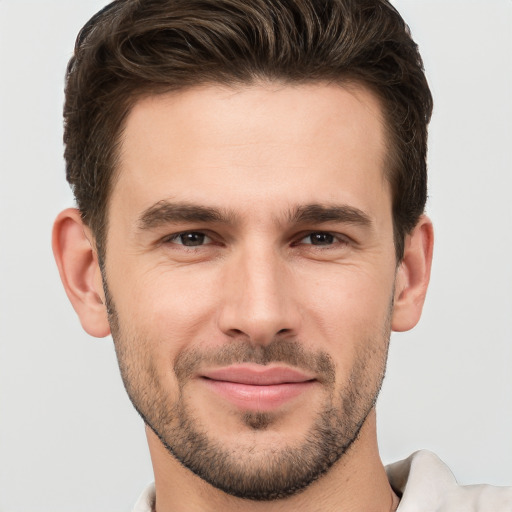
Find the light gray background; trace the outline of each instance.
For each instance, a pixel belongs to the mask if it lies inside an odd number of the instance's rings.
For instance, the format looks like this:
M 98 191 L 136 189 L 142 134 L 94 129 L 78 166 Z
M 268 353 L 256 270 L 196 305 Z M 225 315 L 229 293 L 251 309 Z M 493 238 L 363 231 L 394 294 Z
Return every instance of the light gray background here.
M 63 75 L 79 27 L 106 2 L 102 0 L 0 0 L 0 512 L 113 512 L 129 510 L 138 494 L 152 477 L 142 424 L 126 397 L 120 381 L 110 338 L 98 341 L 84 334 L 59 282 L 50 247 L 51 223 L 59 210 L 73 203 L 64 178 L 61 119 Z M 463 483 L 512 484 L 512 208 L 510 198 L 512 187 L 512 2 L 508 0 L 396 0 L 396 4 L 408 22 L 421 49 L 436 103 L 430 141 L 430 195 L 428 210 L 436 225 L 436 250 L 431 286 L 422 322 L 413 332 L 393 336 L 388 373 L 379 406 L 379 439 L 384 463 L 403 457 L 421 447 L 437 451 Z

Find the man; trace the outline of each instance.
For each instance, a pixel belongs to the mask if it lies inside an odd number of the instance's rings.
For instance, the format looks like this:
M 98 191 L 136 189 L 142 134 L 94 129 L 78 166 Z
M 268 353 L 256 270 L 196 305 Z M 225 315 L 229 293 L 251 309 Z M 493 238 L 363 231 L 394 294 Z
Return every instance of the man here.
M 86 332 L 99 337 L 112 333 L 121 372 L 129 396 L 145 423 L 156 483 L 144 493 L 135 510 L 298 510 L 315 511 L 512 510 L 512 490 L 486 487 L 458 488 L 446 467 L 428 452 L 384 469 L 377 450 L 375 404 L 384 375 L 390 332 L 412 329 L 419 319 L 430 275 L 433 242 L 432 223 L 423 213 L 426 199 L 426 137 L 432 102 L 417 49 L 398 13 L 386 1 L 226 0 L 115 1 L 90 20 L 78 37 L 75 54 L 68 67 L 65 114 L 66 173 L 79 207 L 61 212 L 54 226 L 54 250 L 64 286 Z

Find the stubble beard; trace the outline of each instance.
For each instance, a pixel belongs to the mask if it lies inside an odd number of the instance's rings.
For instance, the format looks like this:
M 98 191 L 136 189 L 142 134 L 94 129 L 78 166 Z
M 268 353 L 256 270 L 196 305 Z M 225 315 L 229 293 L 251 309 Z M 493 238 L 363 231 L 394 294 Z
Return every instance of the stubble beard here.
M 307 351 L 297 342 L 279 338 L 264 346 L 254 346 L 243 338 L 214 351 L 185 350 L 174 361 L 174 370 L 179 386 L 178 398 L 174 402 L 159 381 L 154 363 L 149 356 L 151 342 L 138 336 L 126 336 L 122 333 L 113 301 L 105 285 L 110 323 L 122 379 L 130 399 L 136 410 L 169 452 L 185 467 L 216 488 L 235 497 L 259 501 L 279 500 L 301 492 L 328 471 L 354 444 L 365 421 L 375 404 L 384 378 L 390 332 L 390 312 L 380 339 L 366 340 L 359 345 L 360 350 L 343 390 L 335 390 L 335 365 L 330 355 L 324 352 Z M 287 444 L 284 438 L 279 446 L 237 446 L 235 442 L 228 446 L 212 437 L 208 429 L 192 411 L 185 396 L 187 383 L 194 370 L 207 363 L 226 365 L 245 362 L 267 364 L 277 362 L 312 371 L 319 375 L 326 390 L 325 398 L 315 420 L 299 444 Z M 272 428 L 277 421 L 275 413 L 245 412 L 240 415 L 241 424 L 255 433 L 262 433 Z

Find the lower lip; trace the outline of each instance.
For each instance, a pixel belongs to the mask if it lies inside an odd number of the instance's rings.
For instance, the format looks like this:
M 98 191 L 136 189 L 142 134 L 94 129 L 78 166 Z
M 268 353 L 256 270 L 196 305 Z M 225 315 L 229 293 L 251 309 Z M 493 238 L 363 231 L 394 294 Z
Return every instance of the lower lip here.
M 269 385 L 252 385 L 202 378 L 203 382 L 212 390 L 236 406 L 242 409 L 262 412 L 274 410 L 306 392 L 315 384 L 315 381 L 311 381 L 288 383 Z

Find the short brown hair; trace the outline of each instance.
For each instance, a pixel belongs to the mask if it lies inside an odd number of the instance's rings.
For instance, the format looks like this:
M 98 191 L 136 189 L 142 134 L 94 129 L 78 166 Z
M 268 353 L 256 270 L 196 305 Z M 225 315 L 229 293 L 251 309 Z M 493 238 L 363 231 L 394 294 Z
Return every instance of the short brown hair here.
M 402 259 L 405 235 L 413 229 L 424 210 L 427 192 L 426 154 L 427 150 L 427 127 L 432 111 L 432 99 L 424 73 L 422 61 L 408 28 L 398 12 L 385 0 L 116 0 L 92 17 L 78 35 L 74 55 L 69 62 L 66 79 L 65 124 L 64 140 L 67 178 L 73 189 L 83 220 L 93 230 L 100 259 L 104 257 L 107 228 L 107 205 L 113 185 L 123 123 L 135 101 L 143 95 L 161 93 L 209 83 L 228 84 L 252 83 L 261 79 L 292 83 L 356 81 L 370 88 L 380 98 L 387 125 L 389 144 L 387 175 L 392 190 L 394 235 L 397 259 Z

